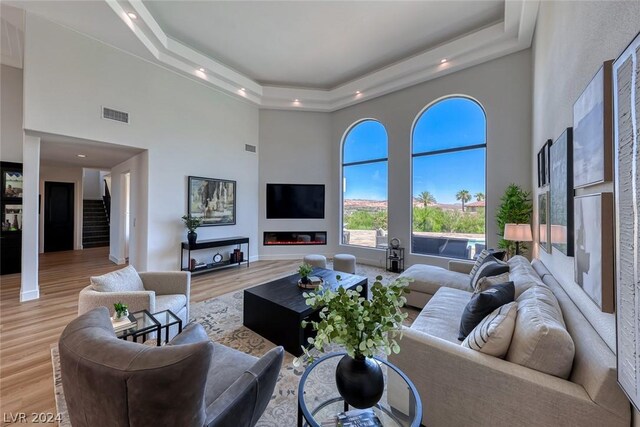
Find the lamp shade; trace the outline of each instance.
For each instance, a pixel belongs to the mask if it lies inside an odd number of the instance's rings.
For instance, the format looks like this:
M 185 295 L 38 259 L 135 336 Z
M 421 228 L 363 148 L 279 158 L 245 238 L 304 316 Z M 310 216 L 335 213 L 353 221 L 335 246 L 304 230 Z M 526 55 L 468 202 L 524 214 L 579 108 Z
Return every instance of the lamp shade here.
M 505 224 L 504 233 L 503 237 L 505 240 L 523 242 L 528 242 L 533 240 L 532 237 L 531 228 L 529 224 Z
M 551 224 L 551 243 L 563 244 L 567 244 L 567 227 L 560 225 L 555 225 Z

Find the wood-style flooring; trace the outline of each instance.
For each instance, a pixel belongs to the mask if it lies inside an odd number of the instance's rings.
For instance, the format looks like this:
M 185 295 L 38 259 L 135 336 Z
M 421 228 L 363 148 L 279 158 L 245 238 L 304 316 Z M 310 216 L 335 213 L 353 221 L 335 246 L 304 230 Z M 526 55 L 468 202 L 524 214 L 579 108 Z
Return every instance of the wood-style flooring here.
M 26 413 L 28 420 L 32 413 L 55 413 L 55 406 L 50 349 L 51 345 L 56 343 L 65 325 L 77 316 L 77 297 L 80 290 L 88 285 L 90 276 L 98 275 L 121 268 L 108 260 L 108 248 L 96 248 L 77 251 L 50 253 L 40 255 L 40 299 L 23 303 L 19 303 L 20 274 L 0 276 L 0 413 L 2 425 L 9 425 L 10 414 Z M 230 292 L 294 273 L 300 261 L 262 261 L 251 263 L 250 267 L 230 268 L 212 273 L 192 277 L 191 294 L 191 303 L 199 302 Z

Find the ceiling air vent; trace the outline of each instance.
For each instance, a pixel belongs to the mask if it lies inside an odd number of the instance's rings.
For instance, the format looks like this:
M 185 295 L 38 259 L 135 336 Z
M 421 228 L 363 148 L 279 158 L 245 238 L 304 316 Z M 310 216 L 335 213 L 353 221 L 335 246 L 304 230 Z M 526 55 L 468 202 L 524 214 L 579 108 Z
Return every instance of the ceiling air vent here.
M 255 153 L 256 151 L 256 147 L 255 145 L 245 144 L 245 149 L 246 151 Z
M 129 123 L 129 113 L 113 109 L 106 107 L 102 107 L 102 118 L 117 121 L 123 123 Z

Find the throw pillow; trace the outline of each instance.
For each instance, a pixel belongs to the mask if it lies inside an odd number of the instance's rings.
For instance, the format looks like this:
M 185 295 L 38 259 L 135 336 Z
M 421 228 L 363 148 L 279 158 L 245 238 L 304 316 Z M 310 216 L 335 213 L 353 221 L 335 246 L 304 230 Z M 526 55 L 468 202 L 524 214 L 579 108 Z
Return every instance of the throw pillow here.
M 473 266 L 469 274 L 470 278 L 473 278 L 475 274 L 479 267 L 483 264 L 485 260 L 490 254 L 489 250 L 485 249 L 480 252 L 480 253 L 476 258 Z
M 485 290 L 490 286 L 508 282 L 510 281 L 510 272 L 506 272 L 495 276 L 486 276 L 479 279 L 476 286 L 476 289 L 474 289 L 474 292 L 480 292 Z
M 490 255 L 485 259 L 483 264 L 478 268 L 474 275 L 471 279 L 470 284 L 471 288 L 475 291 L 477 291 L 478 281 L 484 277 L 492 276 L 496 276 L 505 273 L 509 273 L 510 268 L 508 264 L 497 260 Z
M 474 294 L 464 310 L 461 319 L 458 340 L 463 341 L 475 327 L 489 314 L 497 308 L 514 300 L 515 288 L 513 282 L 508 282 L 502 284 L 491 286 L 485 291 Z
M 140 291 L 145 291 L 142 280 L 133 266 L 128 266 L 122 269 L 99 276 L 94 276 L 89 279 L 94 290 L 101 292 L 117 292 Z
M 478 351 L 482 353 L 502 358 L 506 355 L 509 348 L 514 330 L 518 303 L 516 302 L 511 302 L 496 309 L 482 320 L 471 332 L 462 343 L 462 346 Z

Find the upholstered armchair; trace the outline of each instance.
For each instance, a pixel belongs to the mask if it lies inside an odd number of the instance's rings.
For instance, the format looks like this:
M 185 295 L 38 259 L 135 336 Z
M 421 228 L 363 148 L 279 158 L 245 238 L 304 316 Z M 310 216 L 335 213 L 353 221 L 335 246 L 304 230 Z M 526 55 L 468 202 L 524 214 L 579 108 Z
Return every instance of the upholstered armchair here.
M 150 272 L 138 273 L 133 267 L 129 266 L 123 269 L 100 276 L 91 277 L 91 284 L 80 291 L 78 303 L 78 315 L 83 314 L 97 307 L 106 306 L 113 315 L 113 303 L 120 302 L 126 304 L 131 312 L 147 309 L 151 314 L 168 309 L 182 319 L 184 326 L 189 322 L 190 276 L 190 272 Z
M 188 326 L 167 345 L 158 347 L 117 339 L 112 327 L 107 308 L 99 307 L 76 318 L 62 332 L 59 343 L 62 384 L 71 424 L 75 427 L 90 427 L 102 425 L 122 427 L 151 425 L 155 426 L 208 427 L 250 427 L 255 425 L 269 403 L 281 368 L 284 352 L 282 347 L 278 347 L 257 358 L 210 341 L 201 325 L 193 324 Z

